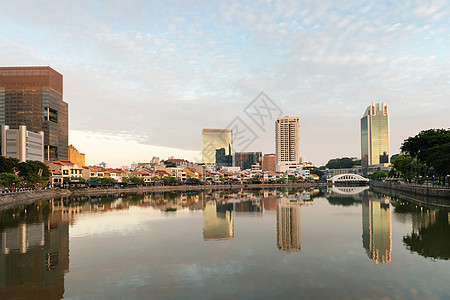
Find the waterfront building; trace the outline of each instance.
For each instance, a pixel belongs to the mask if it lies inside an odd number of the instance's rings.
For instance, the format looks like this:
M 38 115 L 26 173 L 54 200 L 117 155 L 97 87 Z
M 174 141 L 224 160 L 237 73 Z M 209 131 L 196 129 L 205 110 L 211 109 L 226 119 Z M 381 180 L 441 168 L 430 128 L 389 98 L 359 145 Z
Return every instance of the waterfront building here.
M 295 252 L 300 251 L 301 247 L 301 234 L 300 211 L 301 202 L 297 201 L 292 201 L 285 197 L 277 199 L 277 245 L 279 250 L 289 252 Z
M 68 160 L 68 104 L 63 101 L 63 77 L 61 74 L 49 67 L 0 67 L 0 124 L 9 126 L 16 129 L 22 125 L 26 126 L 32 132 L 44 131 L 44 161 L 62 160 Z
M 75 164 L 67 160 L 60 160 L 58 161 L 46 162 L 50 172 L 52 173 L 52 177 L 51 181 L 53 185 L 62 184 L 64 179 L 69 180 L 73 178 L 77 178 L 81 179 L 83 175 L 83 167 Z
M 11 129 L 6 125 L 1 125 L 1 155 L 8 157 L 17 158 L 20 162 L 24 162 L 28 160 L 43 162 L 44 160 L 44 132 L 42 131 L 36 133 L 27 130 L 26 126 L 21 125 L 18 129 Z
M 73 145 L 69 145 L 69 161 L 70 161 L 78 165 L 79 166 L 85 166 L 85 155 L 84 153 L 80 153 Z
M 275 132 L 276 144 L 276 155 L 277 171 L 284 172 L 290 169 L 296 169 L 301 168 L 300 162 L 299 145 L 299 117 L 283 117 L 276 120 Z
M 361 164 L 364 169 L 370 166 L 384 164 L 388 164 L 390 155 L 390 132 L 389 117 L 387 108 L 387 104 L 383 102 L 384 103 L 373 103 L 369 106 L 367 108 L 361 120 Z
M 235 152 L 234 155 L 234 164 L 236 167 L 240 167 L 241 170 L 252 169 L 253 164 L 254 165 L 261 165 L 262 163 L 262 152 Z
M 391 262 L 392 243 L 392 233 L 391 218 L 389 198 L 388 197 L 375 200 L 369 200 L 367 191 L 365 191 L 363 197 L 362 203 L 363 235 L 362 234 L 363 241 L 363 245 L 369 258 L 373 260 L 377 264 L 382 263 L 382 264 Z
M 276 172 L 276 154 L 264 154 L 263 159 L 263 164 L 262 170 L 265 171 Z
M 233 158 L 232 154 L 233 148 L 232 133 L 232 129 L 203 129 L 202 134 L 203 139 L 202 158 L 203 162 L 207 167 L 219 169 L 223 166 L 232 166 Z

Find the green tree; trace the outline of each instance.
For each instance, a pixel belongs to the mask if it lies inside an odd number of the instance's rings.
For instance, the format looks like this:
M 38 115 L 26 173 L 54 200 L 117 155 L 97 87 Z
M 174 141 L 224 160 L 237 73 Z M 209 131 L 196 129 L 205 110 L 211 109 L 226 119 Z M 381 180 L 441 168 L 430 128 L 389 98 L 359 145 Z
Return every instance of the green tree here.
M 4 156 L 0 156 L 0 173 L 13 173 L 15 168 L 17 170 L 19 164 L 19 160 L 15 158 L 8 158 Z
M 412 158 L 417 159 L 418 162 L 416 168 L 420 170 L 423 179 L 431 166 L 438 175 L 440 180 L 445 184 L 445 179 L 450 173 L 450 129 L 431 129 L 422 131 L 418 134 L 416 136 L 407 138 L 403 143 L 401 147 L 402 152 L 411 155 Z
M 30 184 L 41 184 L 49 180 L 50 174 L 48 167 L 44 164 L 38 161 L 29 161 L 23 162 L 18 164 L 18 168 L 20 172 L 19 174 L 24 180 Z
M 326 165 L 324 166 L 329 169 L 334 169 L 351 168 L 355 165 L 358 165 L 358 162 L 353 160 L 352 159 L 347 157 L 342 157 L 344 158 L 340 158 L 330 159 Z M 360 165 L 360 160 L 359 163 Z
M 17 176 L 11 173 L 0 173 L 0 185 L 3 187 L 10 187 L 14 184 L 18 185 L 20 181 L 19 181 Z
M 145 184 L 144 180 L 142 178 L 135 176 L 131 176 L 133 177 L 126 178 L 125 177 L 124 182 L 129 183 L 140 185 L 141 185 Z
M 385 171 L 379 171 L 371 175 L 371 179 L 376 180 L 380 180 L 384 179 L 388 177 L 389 173 L 387 170 L 383 170 Z
M 108 177 L 91 177 L 89 180 L 89 181 L 96 182 L 104 184 L 114 184 L 118 182 L 112 178 Z
M 178 182 L 176 178 L 171 176 L 165 176 L 164 178 L 163 176 L 164 185 L 176 185 Z
M 393 168 L 398 172 L 398 174 L 406 180 L 410 182 L 414 175 L 412 171 L 412 164 L 413 158 L 409 155 L 401 155 L 395 159 L 392 163 L 393 164 Z

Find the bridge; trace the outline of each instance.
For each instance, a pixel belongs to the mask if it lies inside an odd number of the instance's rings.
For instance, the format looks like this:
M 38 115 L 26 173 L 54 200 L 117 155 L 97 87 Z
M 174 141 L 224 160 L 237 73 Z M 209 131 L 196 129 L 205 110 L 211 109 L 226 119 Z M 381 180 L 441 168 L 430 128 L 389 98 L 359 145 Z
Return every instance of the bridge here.
M 331 189 L 332 192 L 336 194 L 343 195 L 357 195 L 363 192 L 364 191 L 369 189 L 369 186 L 359 186 L 351 187 L 335 186 L 333 185 Z
M 369 179 L 368 179 L 357 174 L 338 174 L 340 175 L 336 175 L 328 179 L 329 182 L 330 180 L 333 184 L 336 183 L 350 183 L 365 182 L 369 182 Z

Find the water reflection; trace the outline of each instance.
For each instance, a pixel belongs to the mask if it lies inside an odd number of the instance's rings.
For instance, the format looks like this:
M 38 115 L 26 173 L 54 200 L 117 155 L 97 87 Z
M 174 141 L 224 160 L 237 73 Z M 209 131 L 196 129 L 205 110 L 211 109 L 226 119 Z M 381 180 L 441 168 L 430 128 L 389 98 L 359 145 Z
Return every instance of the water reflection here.
M 234 236 L 234 215 L 233 204 L 219 204 L 214 201 L 209 201 L 206 205 L 203 211 L 203 236 L 204 240 L 211 240 L 232 239 Z
M 323 279 L 323 270 L 344 269 L 347 280 L 362 270 L 370 272 L 374 264 L 389 264 L 390 268 L 411 262 L 407 249 L 417 255 L 443 260 L 450 259 L 450 227 L 448 210 L 422 206 L 375 194 L 365 189 L 357 193 L 349 188 L 338 191 L 268 190 L 183 193 L 156 193 L 140 195 L 117 195 L 109 197 L 90 197 L 42 202 L 12 210 L 0 212 L 1 253 L 0 258 L 0 299 L 22 297 L 56 299 L 64 297 L 64 287 L 77 291 L 79 287 L 70 282 L 74 278 L 81 278 L 87 266 L 82 263 L 86 245 L 91 243 L 105 253 L 104 266 L 114 265 L 114 259 L 118 259 L 121 269 L 130 262 L 130 268 L 120 274 L 132 274 L 130 278 L 120 278 L 120 284 L 128 284 L 137 278 L 141 284 L 155 288 L 158 276 L 163 284 L 169 282 L 177 268 L 190 270 L 184 279 L 202 275 L 201 270 L 219 270 L 217 274 L 224 274 L 221 268 L 234 262 L 241 272 L 248 271 L 245 278 L 252 278 L 252 272 L 260 274 L 266 267 L 277 272 L 285 280 L 290 279 L 283 270 L 291 268 L 290 274 L 301 274 L 301 270 L 308 270 L 310 277 L 316 273 L 319 281 Z M 319 228 L 329 220 L 332 225 L 340 226 L 337 231 L 343 233 L 333 242 L 321 237 Z M 105 245 L 115 238 L 127 239 L 133 248 L 124 247 L 115 257 Z M 119 230 L 107 231 L 99 229 L 101 216 L 107 219 L 108 228 L 113 224 Z M 178 249 L 184 247 L 190 250 L 183 254 L 167 251 L 167 243 Z M 71 273 L 67 275 L 69 268 L 69 227 L 71 227 Z M 348 260 L 346 255 L 353 246 L 359 254 Z M 104 281 L 92 286 L 90 291 L 103 287 Z M 93 276 L 85 282 L 94 282 L 98 278 Z M 199 242 L 208 243 L 208 247 L 199 247 Z M 101 257 L 97 255 L 90 263 L 94 264 Z M 148 253 L 161 263 L 152 262 Z M 397 256 L 391 261 L 393 247 Z M 220 260 L 221 256 L 228 257 L 226 263 Z M 236 278 L 240 275 L 228 270 Z M 117 252 L 120 247 L 115 245 L 113 250 Z M 182 227 L 183 236 L 177 234 Z M 361 219 L 362 223 L 362 249 L 361 244 Z M 90 227 L 88 233 L 81 229 Z M 201 278 L 211 278 L 210 273 Z M 141 277 L 134 275 L 141 270 Z M 119 277 L 113 277 L 115 285 Z M 136 222 L 126 223 L 133 218 Z M 127 261 L 120 261 L 126 255 Z M 249 261 L 248 265 L 239 261 Z M 319 264 L 323 257 L 324 265 Z M 423 259 L 415 263 L 423 263 Z
M 62 298 L 64 293 L 64 274 L 69 268 L 69 219 L 63 218 L 60 211 L 52 209 L 51 203 L 44 202 L 28 206 L 24 209 L 7 210 L 1 214 L 1 240 L 2 250 L 0 256 L 0 289 L 2 298 L 7 299 L 11 298 L 56 299 Z
M 412 232 L 403 237 L 403 242 L 407 249 L 424 257 L 447 260 L 450 259 L 450 213 L 448 210 L 438 209 L 432 206 L 420 206 L 416 204 L 397 199 L 394 202 L 394 212 L 400 216 L 407 215 L 411 216 Z
M 380 263 L 391 263 L 392 241 L 392 232 L 391 215 L 389 197 L 370 199 L 367 191 L 363 192 L 362 209 L 362 221 L 363 235 L 362 233 L 363 246 L 366 250 L 367 255 L 377 264 Z

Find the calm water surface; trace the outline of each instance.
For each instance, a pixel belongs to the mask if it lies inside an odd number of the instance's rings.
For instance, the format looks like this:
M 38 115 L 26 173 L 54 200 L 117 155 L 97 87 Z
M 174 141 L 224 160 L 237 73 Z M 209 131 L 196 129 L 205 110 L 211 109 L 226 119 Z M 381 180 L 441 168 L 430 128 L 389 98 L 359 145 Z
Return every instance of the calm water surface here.
M 51 299 L 69 298 L 82 299 L 133 299 L 272 298 L 355 298 L 450 299 L 450 227 L 448 210 L 431 206 L 425 207 L 365 191 L 351 189 L 331 190 L 326 191 L 278 190 L 263 190 L 184 194 L 171 193 L 72 200 L 52 200 L 0 212 L 1 247 L 0 262 L 0 299 L 18 298 Z

